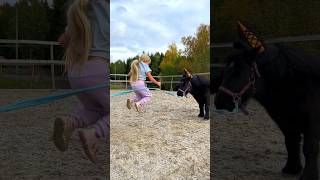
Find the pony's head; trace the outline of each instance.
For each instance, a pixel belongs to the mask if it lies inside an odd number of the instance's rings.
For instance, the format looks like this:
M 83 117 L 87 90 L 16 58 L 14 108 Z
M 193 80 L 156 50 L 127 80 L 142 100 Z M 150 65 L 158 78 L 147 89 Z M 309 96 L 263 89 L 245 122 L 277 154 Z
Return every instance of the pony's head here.
M 184 69 L 184 73 L 181 78 L 180 80 L 180 84 L 177 86 L 179 87 L 177 93 L 178 96 L 186 96 L 190 91 L 191 93 L 192 87 L 191 81 L 193 77 L 193 75 L 186 69 Z
M 234 42 L 233 46 L 237 51 L 229 56 L 227 65 L 223 72 L 223 78 L 221 84 L 215 97 L 215 105 L 217 109 L 225 109 L 231 112 L 238 104 L 241 109 L 241 105 L 246 103 L 249 98 L 253 95 L 255 88 L 255 83 L 256 79 L 260 76 L 257 66 L 256 61 L 257 57 L 265 51 L 265 48 L 261 41 L 250 31 L 245 27 L 242 23 L 238 22 L 238 27 L 240 38 L 240 40 Z

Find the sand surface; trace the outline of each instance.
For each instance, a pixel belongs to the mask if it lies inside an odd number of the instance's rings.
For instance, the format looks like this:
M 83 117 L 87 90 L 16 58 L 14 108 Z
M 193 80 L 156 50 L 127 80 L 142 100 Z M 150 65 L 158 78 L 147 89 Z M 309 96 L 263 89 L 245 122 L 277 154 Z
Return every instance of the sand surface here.
M 279 128 L 267 114 L 260 104 L 252 100 L 248 105 L 247 109 L 249 110 L 250 115 L 246 116 L 241 113 L 236 115 L 223 115 L 215 113 L 212 113 L 213 124 L 211 133 L 213 133 L 213 177 L 217 180 L 252 180 L 277 180 L 281 179 L 288 180 L 297 180 L 300 176 L 288 176 L 281 173 L 281 170 L 286 162 L 287 155 L 283 136 Z
M 107 165 L 106 150 L 107 146 L 104 142 L 100 147 L 97 164 L 93 164 L 86 158 L 76 132 L 73 135 L 68 150 L 62 153 L 57 150 L 50 138 L 53 131 L 54 118 L 59 115 L 66 115 L 78 104 L 78 100 L 74 97 L 70 97 L 65 99 L 57 101 L 53 103 L 6 113 L 0 113 L 0 179 L 75 179 L 79 180 L 86 179 L 106 179 L 106 169 Z M 51 90 L 0 90 L 0 104 L 5 104 L 23 99 L 27 99 L 45 96 L 50 94 Z
M 134 109 L 129 110 L 126 106 L 126 99 L 133 95 L 132 93 L 127 95 L 111 98 L 111 143 L 110 147 L 111 155 L 111 179 L 199 179 L 203 180 L 208 179 L 210 174 L 209 169 L 210 144 L 209 133 L 209 122 L 197 117 L 198 113 L 198 105 L 192 97 L 179 99 L 159 91 L 152 91 L 153 96 L 151 101 L 146 107 L 144 113 L 139 113 Z M 112 94 L 119 91 L 111 91 Z

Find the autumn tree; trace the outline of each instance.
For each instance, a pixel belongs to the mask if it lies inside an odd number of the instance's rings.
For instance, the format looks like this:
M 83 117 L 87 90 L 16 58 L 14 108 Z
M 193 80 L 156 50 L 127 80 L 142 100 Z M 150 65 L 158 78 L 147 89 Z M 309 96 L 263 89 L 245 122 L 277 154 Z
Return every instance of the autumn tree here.
M 182 38 L 182 42 L 185 46 L 185 48 L 184 52 L 185 56 L 191 59 L 191 63 L 192 65 L 191 69 L 194 73 L 209 72 L 210 70 L 209 66 L 210 64 L 210 29 L 208 25 L 201 24 L 198 28 L 195 37 L 190 36 L 184 37 Z

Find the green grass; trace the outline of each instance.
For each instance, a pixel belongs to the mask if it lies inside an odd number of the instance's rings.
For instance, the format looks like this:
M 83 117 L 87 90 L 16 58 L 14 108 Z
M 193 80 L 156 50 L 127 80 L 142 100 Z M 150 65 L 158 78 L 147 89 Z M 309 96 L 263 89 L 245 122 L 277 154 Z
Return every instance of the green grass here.
M 125 89 L 125 86 L 121 84 L 111 84 L 110 87 L 111 90 L 118 90 Z
M 7 79 L 0 76 L 0 89 L 46 89 L 51 88 L 51 82 L 49 81 L 40 81 L 36 82 L 31 80 L 19 80 Z

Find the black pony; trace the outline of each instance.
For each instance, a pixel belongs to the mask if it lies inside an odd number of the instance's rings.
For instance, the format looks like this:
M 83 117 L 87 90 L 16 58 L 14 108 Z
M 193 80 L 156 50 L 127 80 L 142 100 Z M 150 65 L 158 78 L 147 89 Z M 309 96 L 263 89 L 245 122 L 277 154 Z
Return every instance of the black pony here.
M 234 48 L 238 51 L 231 55 L 227 66 L 223 74 L 223 80 L 215 98 L 214 102 L 217 109 L 225 109 L 231 111 L 234 109 L 236 104 L 244 108 L 249 98 L 253 97 L 264 107 L 270 116 L 277 124 L 285 137 L 285 143 L 288 154 L 287 162 L 281 172 L 291 174 L 298 174 L 302 173 L 301 179 L 306 180 L 318 179 L 318 160 L 320 129 L 320 56 L 308 54 L 299 49 L 294 49 L 283 45 L 277 44 L 264 45 L 259 39 L 242 24 L 238 22 L 240 33 L 240 38 L 246 37 L 246 41 L 241 40 L 234 43 Z M 302 171 L 300 155 L 300 147 L 302 139 L 303 134 L 303 152 L 305 159 L 305 165 Z
M 211 80 L 210 87 L 210 94 L 213 95 L 217 92 L 222 81 L 222 76 L 221 69 L 223 68 L 219 67 L 214 67 L 214 65 L 211 65 L 210 70 L 211 68 L 210 73 L 210 82 Z
M 186 96 L 189 92 L 193 96 L 199 105 L 200 111 L 198 117 L 204 117 L 205 121 L 209 119 L 209 106 L 210 92 L 209 90 L 210 86 L 209 81 L 197 75 L 193 75 L 185 69 L 184 68 L 184 73 L 181 79 L 177 93 L 178 96 Z M 204 111 L 205 108 L 205 113 Z

